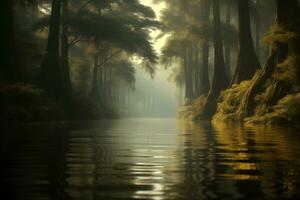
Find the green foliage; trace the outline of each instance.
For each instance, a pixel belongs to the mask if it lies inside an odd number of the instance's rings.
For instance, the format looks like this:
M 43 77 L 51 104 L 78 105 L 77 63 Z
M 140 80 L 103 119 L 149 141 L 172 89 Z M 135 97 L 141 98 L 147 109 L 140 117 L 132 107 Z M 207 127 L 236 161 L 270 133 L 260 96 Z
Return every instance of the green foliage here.
M 63 118 L 64 114 L 60 109 L 59 105 L 54 103 L 48 99 L 43 90 L 37 88 L 32 85 L 19 83 L 14 85 L 4 86 L 0 87 L 0 111 L 1 115 L 0 117 L 0 121 L 41 121 L 58 120 Z
M 112 69 L 113 67 L 114 73 L 117 77 L 115 78 L 123 80 L 129 87 L 134 88 L 135 80 L 135 69 L 132 62 L 131 62 L 127 60 L 119 60 L 117 61 L 112 63 L 111 65 Z
M 173 36 L 168 38 L 162 50 L 161 63 L 167 66 L 171 64 L 174 59 L 179 58 L 183 58 L 184 54 L 184 49 L 190 42 L 188 39 L 176 36 Z
M 224 121 L 225 122 L 235 121 L 239 119 L 239 117 L 244 113 L 240 113 L 238 109 L 242 99 L 251 85 L 253 81 L 244 81 L 239 84 L 235 84 L 230 88 L 226 90 L 221 93 L 218 105 L 217 111 L 213 118 L 213 121 L 216 122 Z
M 149 37 L 148 32 L 143 29 L 135 29 L 130 26 L 126 24 L 120 19 L 115 19 L 109 16 L 102 16 L 86 12 L 83 12 L 81 17 L 75 19 L 70 21 L 70 25 L 76 37 L 81 37 L 87 40 L 95 40 L 101 42 L 107 42 L 111 44 L 115 47 L 119 48 L 132 54 L 136 54 L 154 63 L 156 62 L 157 57 L 153 49 L 152 44 Z

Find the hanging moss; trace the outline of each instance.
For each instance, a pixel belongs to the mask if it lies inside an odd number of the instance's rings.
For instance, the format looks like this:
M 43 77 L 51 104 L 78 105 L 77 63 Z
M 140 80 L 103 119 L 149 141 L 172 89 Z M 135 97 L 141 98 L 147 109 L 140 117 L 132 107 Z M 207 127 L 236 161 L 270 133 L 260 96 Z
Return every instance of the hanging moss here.
M 251 85 L 253 81 L 244 81 L 239 84 L 235 84 L 230 88 L 222 92 L 219 101 L 217 111 L 212 120 L 214 122 L 224 122 L 235 121 L 239 120 L 239 119 L 242 114 L 238 109 L 241 102 L 242 98 L 245 94 Z
M 251 117 L 245 119 L 245 122 L 248 124 L 269 123 L 267 124 L 278 123 L 292 123 L 296 122 L 300 120 L 300 92 L 294 94 L 290 94 L 283 98 L 279 100 L 277 104 L 276 105 L 272 107 L 272 111 L 269 113 L 264 114 L 266 115 L 259 116 L 255 115 Z
M 278 45 L 284 43 L 288 43 L 292 40 L 299 36 L 297 33 L 289 31 L 285 27 L 278 25 L 280 24 L 276 24 L 274 25 L 273 25 L 267 35 L 263 38 L 263 42 L 267 45 L 271 47 L 272 47 L 273 50 L 277 50 L 278 49 Z
M 201 96 L 197 98 L 179 109 L 179 117 L 182 118 L 194 120 L 200 119 L 200 117 L 203 112 L 204 106 L 205 106 L 206 98 L 205 96 Z
M 299 83 L 298 76 L 297 76 L 299 72 L 298 72 L 300 64 L 300 60 L 299 56 L 293 55 L 287 57 L 284 62 L 278 64 L 278 69 L 274 75 L 273 76 L 275 79 L 287 82 L 288 83 L 295 86 Z

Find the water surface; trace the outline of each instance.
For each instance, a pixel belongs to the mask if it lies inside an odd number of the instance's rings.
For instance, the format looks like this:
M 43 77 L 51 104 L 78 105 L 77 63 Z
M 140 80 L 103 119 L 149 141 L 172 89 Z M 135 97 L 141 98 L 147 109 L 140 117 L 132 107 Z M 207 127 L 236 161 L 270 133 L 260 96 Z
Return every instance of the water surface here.
M 1 199 L 32 200 L 52 199 L 56 200 L 65 199 L 75 200 L 144 199 L 155 200 L 174 199 L 295 199 L 300 196 L 300 137 L 297 131 L 290 128 L 268 127 L 248 127 L 221 125 L 216 126 L 206 122 L 195 123 L 173 119 L 123 119 L 90 122 L 14 125 L 2 125 L 0 157 L 1 193 Z

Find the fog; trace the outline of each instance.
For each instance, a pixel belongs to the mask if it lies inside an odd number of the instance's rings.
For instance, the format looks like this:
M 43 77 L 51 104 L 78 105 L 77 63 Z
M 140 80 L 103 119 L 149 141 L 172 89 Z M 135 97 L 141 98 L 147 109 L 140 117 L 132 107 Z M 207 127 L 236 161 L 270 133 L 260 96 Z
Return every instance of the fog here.
M 177 110 L 178 104 L 178 98 L 176 93 L 176 89 L 170 81 L 167 80 L 170 75 L 170 71 L 164 69 L 161 65 L 158 73 L 156 74 L 154 78 L 152 78 L 142 70 L 137 69 L 136 76 L 136 82 L 134 90 L 131 91 L 129 95 L 129 105 L 127 109 L 128 110 L 125 115 L 132 117 L 176 117 Z
M 132 117 L 177 117 L 177 109 L 179 105 L 179 98 L 177 90 L 173 82 L 169 80 L 172 72 L 170 68 L 166 69 L 166 67 L 161 65 L 157 65 L 155 75 L 152 77 L 147 73 L 139 67 L 139 63 L 136 63 L 136 78 L 135 89 L 130 92 L 130 102 L 125 115 Z M 153 30 L 149 33 L 152 39 L 153 46 L 156 52 L 161 56 L 161 51 L 165 43 L 168 36 L 167 34 L 160 37 L 161 31 L 159 30 Z M 142 0 L 141 3 L 152 8 L 156 15 L 156 17 L 159 21 L 161 12 L 166 6 L 164 2 L 163 3 L 153 4 L 152 1 L 146 0 Z

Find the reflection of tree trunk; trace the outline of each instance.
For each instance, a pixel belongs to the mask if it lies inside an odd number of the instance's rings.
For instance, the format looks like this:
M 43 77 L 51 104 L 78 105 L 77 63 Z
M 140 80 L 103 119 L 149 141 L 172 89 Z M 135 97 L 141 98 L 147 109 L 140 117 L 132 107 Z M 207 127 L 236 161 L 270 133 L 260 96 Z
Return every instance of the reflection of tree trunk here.
M 239 108 L 240 118 L 253 115 L 256 107 L 255 96 L 260 93 L 265 92 L 265 99 L 264 98 L 265 105 L 263 106 L 269 107 L 273 104 L 277 102 L 277 100 L 285 96 L 289 91 L 285 88 L 287 84 L 282 84 L 280 81 L 273 79 L 269 85 L 266 91 L 265 91 L 264 86 L 269 79 L 272 78 L 272 75 L 276 69 L 277 64 L 282 62 L 286 59 L 288 55 L 295 55 L 300 56 L 300 38 L 297 37 L 291 42 L 293 45 L 292 49 L 288 43 L 281 43 L 277 44 L 278 48 L 273 48 L 271 53 L 265 66 L 260 72 L 256 74 L 252 80 L 253 82 L 251 86 L 242 100 Z M 283 27 L 288 31 L 295 32 L 300 35 L 298 28 L 300 23 L 300 10 L 299 5 L 297 0 L 283 1 L 285 0 L 277 0 L 277 24 Z M 284 92 L 277 92 L 282 91 Z
M 214 52 L 215 56 L 214 61 L 214 72 L 212 84 L 204 107 L 203 114 L 202 118 L 203 117 L 207 119 L 211 119 L 211 118 L 215 112 L 217 107 L 217 100 L 220 94 L 220 92 L 228 86 L 228 79 L 224 60 L 223 49 L 223 41 L 221 31 L 220 9 L 220 5 L 219 0 L 213 0 L 213 4 L 214 30 Z
M 69 60 L 69 55 L 68 36 L 69 36 L 68 29 L 68 18 L 69 14 L 68 5 L 69 0 L 64 0 L 62 4 L 62 25 L 61 44 L 61 65 L 62 83 L 63 89 L 65 94 L 70 95 L 72 91 L 71 81 L 70 79 Z
M 47 51 L 41 66 L 40 81 L 42 86 L 47 92 L 50 97 L 57 98 L 61 97 L 61 84 L 60 65 L 59 44 L 61 13 L 61 0 L 53 0 L 52 3 L 51 18 L 50 25 L 49 34 L 48 38 Z
M 255 21 L 256 27 L 256 50 L 258 58 L 258 61 L 260 57 L 261 59 L 260 54 L 260 28 L 261 24 L 260 22 L 261 18 L 260 14 L 261 14 L 260 8 L 261 10 L 260 5 L 260 0 L 255 1 L 257 2 L 256 13 L 256 23 Z
M 234 76 L 232 82 L 232 84 L 236 84 L 241 82 L 242 81 L 247 80 L 252 78 L 255 72 L 260 66 L 259 62 L 256 55 L 251 34 L 250 21 L 249 5 L 249 1 L 247 0 L 239 0 L 238 5 L 239 3 L 239 46 L 238 61 Z
M 11 0 L 4 0 L 1 4 L 0 11 L 2 15 L 2 16 L 0 20 L 1 32 L 0 43 L 2 48 L 0 60 L 0 81 L 4 80 L 5 82 L 12 83 L 16 82 L 21 81 L 21 71 L 16 50 L 15 43 L 14 25 L 13 24 L 14 20 L 13 5 L 13 1 Z

